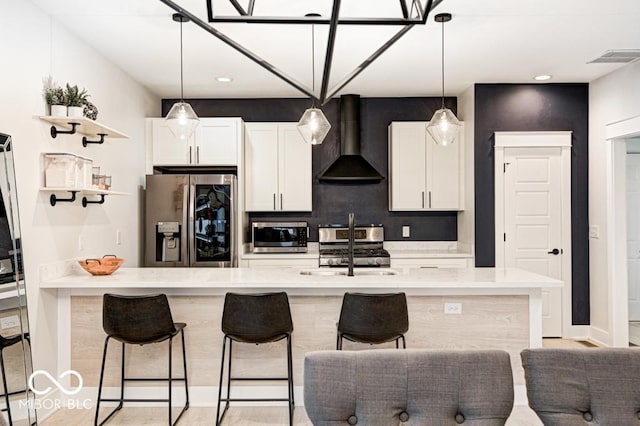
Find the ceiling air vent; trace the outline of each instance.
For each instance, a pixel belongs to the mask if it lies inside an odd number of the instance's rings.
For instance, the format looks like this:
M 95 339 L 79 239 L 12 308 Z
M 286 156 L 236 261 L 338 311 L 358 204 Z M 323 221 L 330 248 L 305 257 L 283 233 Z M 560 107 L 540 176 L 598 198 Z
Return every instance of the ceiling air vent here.
M 628 63 L 640 58 L 640 49 L 619 49 L 617 50 L 608 50 L 601 56 L 595 59 L 588 62 L 589 63 Z

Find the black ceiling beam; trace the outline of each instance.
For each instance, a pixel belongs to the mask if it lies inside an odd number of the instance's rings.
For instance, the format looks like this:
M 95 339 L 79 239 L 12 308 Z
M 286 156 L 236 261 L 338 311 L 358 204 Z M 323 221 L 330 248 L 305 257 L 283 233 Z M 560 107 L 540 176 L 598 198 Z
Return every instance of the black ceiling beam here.
M 331 18 L 280 17 L 275 17 L 253 16 L 247 15 L 245 16 L 221 16 L 211 17 L 207 20 L 211 23 L 246 23 L 255 24 L 257 23 L 264 24 L 330 24 Z M 415 18 L 343 18 L 338 21 L 338 25 L 375 25 L 379 26 L 392 25 L 425 24 L 425 19 Z
M 229 0 L 238 13 L 243 16 L 247 16 L 248 14 L 237 1 L 238 0 Z
M 400 5 L 402 13 L 404 19 L 407 19 L 409 16 L 409 14 L 407 6 L 405 2 L 405 0 L 399 0 Z
M 333 5 L 329 30 L 325 59 L 322 83 L 320 98 L 320 103 L 323 104 L 326 98 L 329 82 L 332 62 L 338 25 L 339 12 L 340 6 L 340 0 L 334 0 Z

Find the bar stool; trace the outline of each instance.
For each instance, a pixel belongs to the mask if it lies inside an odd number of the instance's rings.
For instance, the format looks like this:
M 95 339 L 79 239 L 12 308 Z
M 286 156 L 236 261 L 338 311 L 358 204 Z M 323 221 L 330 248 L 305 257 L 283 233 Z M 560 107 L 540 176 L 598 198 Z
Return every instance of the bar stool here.
M 221 423 L 229 407 L 229 402 L 283 401 L 287 401 L 289 410 L 289 424 L 293 425 L 293 412 L 295 404 L 294 400 L 291 337 L 293 326 L 287 294 L 283 292 L 275 293 L 247 294 L 226 293 L 222 318 L 223 341 L 216 420 L 216 426 Z M 260 344 L 279 341 L 286 338 L 287 348 L 287 377 L 235 377 L 231 374 L 233 342 Z M 288 398 L 230 398 L 231 381 L 253 381 L 273 381 L 286 380 L 288 384 Z M 226 341 L 229 340 L 229 350 L 227 370 L 227 393 L 225 398 L 222 397 L 222 386 L 225 364 Z M 225 407 L 220 417 L 220 406 L 224 400 Z
M 395 340 L 397 349 L 399 346 L 399 340 L 402 340 L 403 348 L 407 348 L 404 334 L 408 329 L 408 314 L 406 297 L 405 293 L 377 294 L 352 293 L 348 292 L 344 294 L 337 330 L 337 350 L 342 350 L 342 338 L 353 342 L 375 344 L 385 343 Z
M 98 425 L 100 402 L 119 402 L 117 406 L 100 424 L 104 424 L 123 407 L 123 402 L 168 402 L 169 425 L 175 425 L 189 406 L 189 401 L 184 331 L 186 323 L 174 323 L 166 295 L 164 294 L 140 296 L 126 296 L 110 294 L 104 294 L 103 299 L 103 328 L 107 335 L 104 347 L 94 425 Z M 162 342 L 168 339 L 168 378 L 137 378 L 125 377 L 125 344 L 135 344 L 142 345 Z M 120 398 L 101 398 L 107 350 L 110 338 L 122 343 Z M 168 381 L 168 399 L 124 399 L 124 384 L 128 381 Z M 183 378 L 174 378 L 172 374 L 172 339 L 181 334 L 184 374 Z M 176 419 L 172 424 L 172 383 L 176 381 L 184 381 L 186 402 Z
M 9 425 L 13 425 L 10 403 L 10 396 L 28 392 L 27 388 L 17 391 L 9 392 L 8 387 L 4 359 L 4 350 L 7 348 L 19 343 L 23 342 L 23 334 L 15 334 L 17 335 L 4 336 L 0 335 L 0 368 L 2 376 L 3 394 L 0 396 L 4 397 L 5 403 L 5 407 L 0 410 L 1 411 L 6 411 L 8 419 Z M 29 334 L 28 332 L 24 334 L 24 341 L 30 345 Z

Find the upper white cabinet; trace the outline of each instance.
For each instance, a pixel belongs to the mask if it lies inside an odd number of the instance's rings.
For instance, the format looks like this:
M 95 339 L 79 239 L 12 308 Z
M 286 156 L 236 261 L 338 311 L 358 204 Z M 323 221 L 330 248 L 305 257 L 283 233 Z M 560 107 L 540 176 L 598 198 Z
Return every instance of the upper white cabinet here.
M 298 131 L 295 123 L 245 123 L 245 146 L 245 211 L 312 211 L 312 156 L 311 145 L 306 143 Z
M 461 144 L 464 140 L 463 127 L 455 142 L 448 146 L 442 146 L 436 143 L 426 130 L 427 122 L 392 122 L 389 129 L 389 211 L 430 211 L 463 210 L 463 156 L 464 150 Z
M 200 118 L 200 122 L 190 140 L 180 140 L 173 135 L 167 126 L 164 118 L 153 119 L 152 126 L 152 157 L 154 166 L 187 165 L 226 166 L 238 166 L 239 154 L 239 149 L 242 139 L 242 120 L 238 118 Z

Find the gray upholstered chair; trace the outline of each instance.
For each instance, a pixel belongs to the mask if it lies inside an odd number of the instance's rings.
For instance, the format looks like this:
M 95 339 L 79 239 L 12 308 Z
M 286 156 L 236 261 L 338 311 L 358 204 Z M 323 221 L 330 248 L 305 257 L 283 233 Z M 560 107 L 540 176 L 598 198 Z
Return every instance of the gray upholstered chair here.
M 476 426 L 504 425 L 512 410 L 514 397 L 513 379 L 509 355 L 506 351 L 492 350 L 465 351 L 412 349 L 400 351 L 384 349 L 361 351 L 324 351 L 307 353 L 304 364 L 304 396 L 305 408 L 312 423 L 317 426 L 355 425 L 396 426 L 401 422 L 405 425 L 449 425 L 462 424 Z
M 619 426 L 640 424 L 640 349 L 628 348 L 587 348 L 583 349 L 528 349 L 521 352 L 522 363 L 524 367 L 529 405 L 537 414 L 546 426 L 566 426 L 590 424 Z

